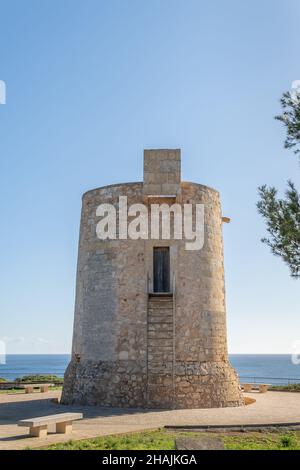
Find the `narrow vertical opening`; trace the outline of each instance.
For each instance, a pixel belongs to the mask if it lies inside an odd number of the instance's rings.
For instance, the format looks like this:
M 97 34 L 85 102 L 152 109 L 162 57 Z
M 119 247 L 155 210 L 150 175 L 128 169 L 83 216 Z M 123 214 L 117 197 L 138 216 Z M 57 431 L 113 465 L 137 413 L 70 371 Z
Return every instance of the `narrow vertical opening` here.
M 170 292 L 170 252 L 169 247 L 154 247 L 153 256 L 153 289 L 155 293 L 159 293 Z

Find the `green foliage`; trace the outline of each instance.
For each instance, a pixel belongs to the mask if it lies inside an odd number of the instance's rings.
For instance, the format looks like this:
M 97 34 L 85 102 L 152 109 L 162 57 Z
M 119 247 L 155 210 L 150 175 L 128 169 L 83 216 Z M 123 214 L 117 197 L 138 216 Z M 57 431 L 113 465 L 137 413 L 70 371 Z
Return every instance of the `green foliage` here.
M 274 385 L 270 387 L 270 390 L 289 391 L 294 392 L 300 392 L 300 383 L 293 383 L 295 384 L 283 385 Z
M 71 440 L 64 443 L 53 444 L 44 449 L 49 450 L 170 450 L 175 449 L 175 439 L 181 436 L 185 436 L 197 438 L 204 437 L 222 439 L 227 450 L 300 450 L 300 432 L 284 434 L 277 432 L 265 432 L 221 433 L 173 432 L 169 432 L 163 429 L 159 429 L 155 431 L 146 431 L 127 434 L 122 434 L 106 436 L 78 441 Z
M 292 277 L 299 277 L 300 273 L 300 196 L 291 181 L 289 181 L 285 199 L 281 199 L 277 198 L 277 191 L 274 187 L 268 188 L 265 185 L 259 188 L 260 201 L 257 204 L 259 213 L 265 218 L 268 232 L 270 236 L 269 238 L 263 238 L 262 241 L 270 247 L 273 254 L 282 258 L 285 263 L 289 266 Z
M 56 444 L 49 446 L 48 449 L 53 450 L 146 450 L 171 450 L 175 449 L 175 443 L 174 436 L 162 430 L 158 430 L 156 431 L 148 431 L 137 433 L 124 434 L 98 437 L 93 439 L 87 439 L 79 441 L 75 441 L 71 440 L 66 443 Z
M 228 450 L 300 450 L 300 436 L 299 432 L 295 433 L 284 434 L 276 432 L 267 432 L 261 433 L 253 432 L 249 432 L 239 436 L 236 432 L 234 435 L 224 435 L 225 448 Z
M 259 188 L 259 193 L 260 199 L 257 204 L 258 210 L 265 220 L 269 237 L 262 238 L 262 242 L 266 244 L 270 247 L 273 254 L 281 257 L 284 262 L 288 265 L 292 277 L 296 278 L 300 278 L 300 195 L 292 182 L 288 180 L 288 187 L 283 199 L 277 197 L 277 190 L 273 187 L 268 187 L 264 185 Z M 281 100 L 282 110 L 282 114 L 275 118 L 286 125 L 287 136 L 285 142 L 285 148 L 293 148 L 295 153 L 300 153 L 300 139 L 300 95 L 292 97 L 290 93 L 286 91 Z
M 294 448 L 298 445 L 297 444 L 296 440 L 293 435 L 283 435 L 280 440 L 282 447 L 287 448 Z
M 33 382 L 40 383 L 44 383 L 42 382 L 51 383 L 63 383 L 63 378 L 59 377 L 55 375 L 43 375 L 37 374 L 39 375 L 28 375 L 21 377 L 16 378 L 15 381 L 19 383 L 28 382 L 35 383 Z
M 5 382 L 8 381 L 4 378 L 1 378 L 0 376 L 0 382 Z
M 0 393 L 2 395 L 19 394 L 21 394 L 25 393 L 25 389 L 15 388 L 10 388 L 8 389 L 4 389 L 2 390 L 1 388 Z
M 285 148 L 294 148 L 294 151 L 297 155 L 300 151 L 298 147 L 300 143 L 300 94 L 292 98 L 291 93 L 287 92 L 283 94 L 281 100 L 282 110 L 283 110 L 282 114 L 275 117 L 275 118 L 283 123 L 286 127 L 287 132 L 287 136 L 285 142 Z

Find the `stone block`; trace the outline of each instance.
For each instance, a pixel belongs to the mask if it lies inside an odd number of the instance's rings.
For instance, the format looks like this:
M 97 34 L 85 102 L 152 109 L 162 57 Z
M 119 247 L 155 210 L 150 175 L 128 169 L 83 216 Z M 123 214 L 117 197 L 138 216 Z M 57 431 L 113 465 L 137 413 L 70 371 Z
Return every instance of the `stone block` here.
M 180 150 L 177 149 L 173 150 L 144 150 L 144 180 L 143 191 L 144 195 L 177 195 L 180 191 L 180 181 L 181 167 Z

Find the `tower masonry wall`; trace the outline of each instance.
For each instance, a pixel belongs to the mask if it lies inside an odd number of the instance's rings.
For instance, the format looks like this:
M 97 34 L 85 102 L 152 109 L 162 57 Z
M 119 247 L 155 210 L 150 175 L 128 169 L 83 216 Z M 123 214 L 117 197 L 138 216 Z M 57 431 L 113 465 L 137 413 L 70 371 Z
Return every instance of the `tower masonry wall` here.
M 203 185 L 178 181 L 177 154 L 168 156 L 174 177 L 180 204 L 204 204 L 204 247 L 198 251 L 188 251 L 185 247 L 185 240 L 119 240 L 98 240 L 96 232 L 97 218 L 96 211 L 99 204 L 109 203 L 118 208 L 119 196 L 128 196 L 128 205 L 145 202 L 145 189 L 143 183 L 129 183 L 104 187 L 87 192 L 83 197 L 80 228 L 72 357 L 66 372 L 62 398 L 63 403 L 97 404 L 104 406 L 171 408 L 183 408 L 233 406 L 244 404 L 236 373 L 228 361 L 227 348 L 221 206 L 218 192 Z M 164 321 L 162 308 L 158 313 L 158 325 L 148 322 L 152 311 L 149 305 L 149 294 L 153 289 L 153 247 L 166 246 L 170 247 L 171 307 L 168 311 L 170 322 Z M 150 175 L 148 182 L 151 186 L 151 167 L 150 163 L 147 167 Z M 157 348 L 150 342 L 156 340 Z

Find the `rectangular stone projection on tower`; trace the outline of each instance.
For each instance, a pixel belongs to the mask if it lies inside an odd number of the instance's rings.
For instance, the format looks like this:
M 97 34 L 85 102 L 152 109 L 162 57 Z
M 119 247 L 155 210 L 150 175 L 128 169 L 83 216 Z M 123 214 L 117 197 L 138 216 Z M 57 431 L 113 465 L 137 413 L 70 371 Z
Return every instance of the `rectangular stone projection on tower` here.
M 144 182 L 143 191 L 145 196 L 177 196 L 180 192 L 181 170 L 181 153 L 180 149 L 153 149 L 149 150 L 144 150 Z

